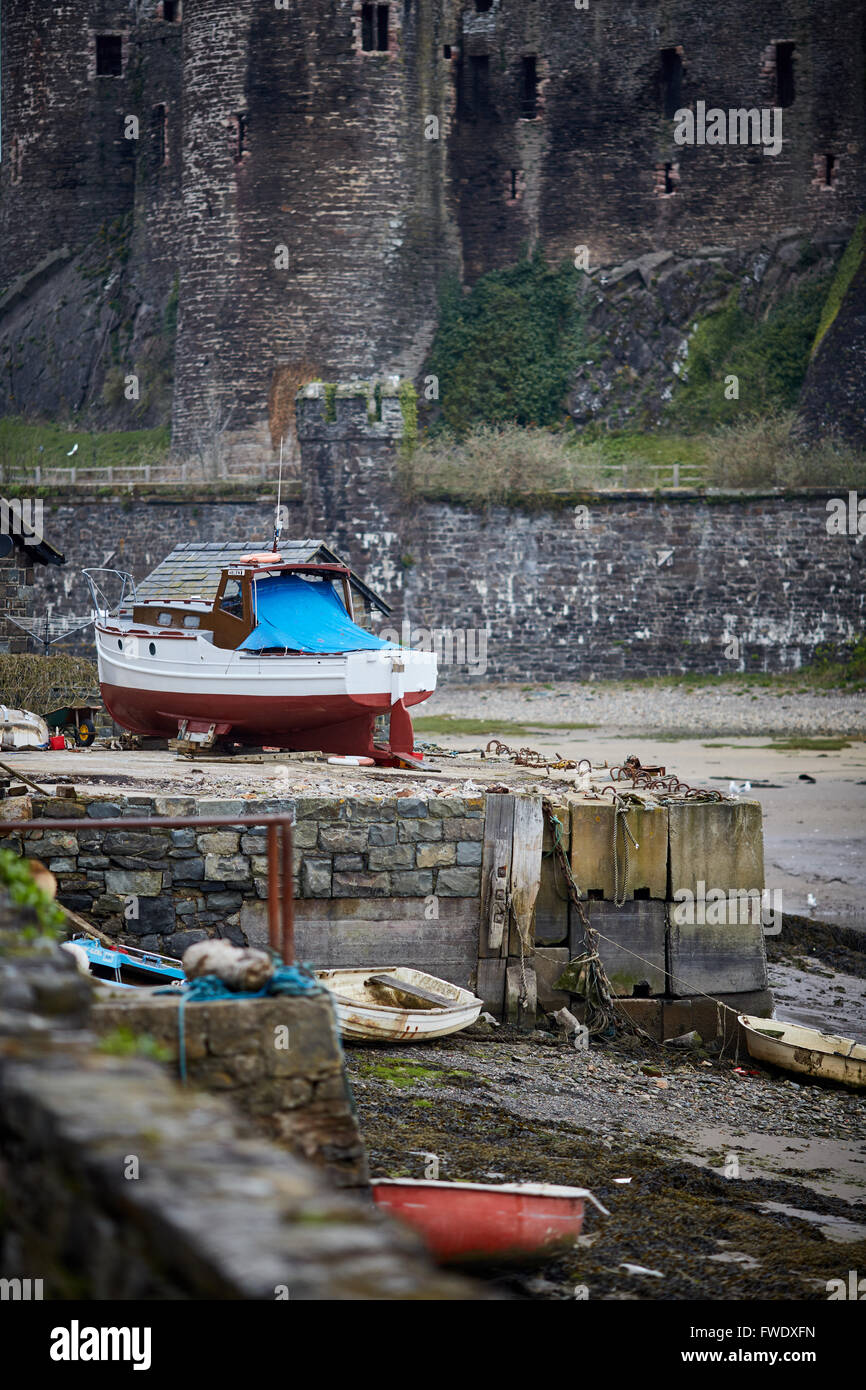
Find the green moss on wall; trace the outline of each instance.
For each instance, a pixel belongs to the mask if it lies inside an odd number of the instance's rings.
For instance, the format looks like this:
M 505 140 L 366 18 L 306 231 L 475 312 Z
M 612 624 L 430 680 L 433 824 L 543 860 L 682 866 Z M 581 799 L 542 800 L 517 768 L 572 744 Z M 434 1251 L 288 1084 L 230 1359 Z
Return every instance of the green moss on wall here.
M 430 360 L 430 371 L 438 377 L 442 423 L 459 434 L 479 423 L 493 424 L 546 425 L 556 423 L 562 416 L 563 401 L 581 340 L 581 320 L 575 304 L 578 273 L 570 263 L 550 268 L 539 251 L 533 259 L 483 276 L 466 295 L 457 280 L 448 281 L 441 292 L 439 325 Z
M 811 355 L 814 356 L 823 338 L 835 319 L 850 285 L 866 254 L 866 214 L 859 220 L 843 255 L 832 282 L 823 307 L 812 347 Z
M 828 289 L 827 276 L 800 286 L 776 305 L 767 316 L 756 321 L 739 306 L 736 291 L 732 291 L 724 307 L 700 322 L 691 340 L 683 372 L 683 381 L 665 413 L 669 423 L 689 429 L 736 423 L 745 416 L 794 408 L 804 379 L 818 322 Z M 738 397 L 726 397 L 727 378 L 736 377 Z

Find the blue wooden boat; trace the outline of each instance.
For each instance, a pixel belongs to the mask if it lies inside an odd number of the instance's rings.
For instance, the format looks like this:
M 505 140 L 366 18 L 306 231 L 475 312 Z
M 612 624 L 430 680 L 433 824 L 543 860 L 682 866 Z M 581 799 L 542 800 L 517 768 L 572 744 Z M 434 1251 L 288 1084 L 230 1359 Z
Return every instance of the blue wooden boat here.
M 107 947 L 92 937 L 78 935 L 70 939 L 72 943 L 81 948 L 87 956 L 91 973 L 94 977 L 116 985 L 132 988 L 162 984 L 181 985 L 186 977 L 180 960 L 121 944 L 114 948 Z

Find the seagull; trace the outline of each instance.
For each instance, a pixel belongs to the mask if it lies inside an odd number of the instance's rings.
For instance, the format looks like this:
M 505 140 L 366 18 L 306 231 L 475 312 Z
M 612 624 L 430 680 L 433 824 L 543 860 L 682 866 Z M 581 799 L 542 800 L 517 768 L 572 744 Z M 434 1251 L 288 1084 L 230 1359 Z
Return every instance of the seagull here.
M 76 442 L 70 451 L 67 451 L 67 457 L 72 457 L 78 450 L 79 446 L 77 442 Z
M 817 908 L 817 900 L 813 894 L 809 892 L 806 899 L 807 906 L 811 909 Z

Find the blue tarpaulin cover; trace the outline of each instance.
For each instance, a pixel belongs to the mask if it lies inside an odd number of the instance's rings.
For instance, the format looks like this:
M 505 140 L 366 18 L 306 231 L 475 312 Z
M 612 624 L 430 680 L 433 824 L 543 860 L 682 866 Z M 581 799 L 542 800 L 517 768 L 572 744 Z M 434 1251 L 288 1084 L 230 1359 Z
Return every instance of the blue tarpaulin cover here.
M 297 575 L 290 574 L 262 579 L 254 585 L 257 625 L 238 649 L 256 651 L 274 648 L 325 654 L 392 647 L 396 644 L 381 640 L 352 621 L 330 583 L 308 581 Z

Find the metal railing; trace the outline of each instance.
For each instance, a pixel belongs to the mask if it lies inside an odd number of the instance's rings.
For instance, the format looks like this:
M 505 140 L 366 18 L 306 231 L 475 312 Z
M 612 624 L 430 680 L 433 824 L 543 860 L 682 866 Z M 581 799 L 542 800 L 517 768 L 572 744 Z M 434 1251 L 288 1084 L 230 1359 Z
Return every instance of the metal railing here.
M 81 818 L 61 818 L 47 817 L 23 821 L 0 821 L 0 837 L 15 832 L 25 836 L 36 831 L 114 829 L 168 829 L 246 826 L 267 828 L 268 934 L 270 948 L 279 952 L 285 965 L 294 965 L 294 923 L 292 821 L 288 815 L 171 817 L 126 817 L 94 818 L 83 825 Z
M 212 467 L 197 461 L 163 464 L 70 466 L 35 464 L 31 467 L 19 464 L 0 463 L 0 484 L 29 484 L 34 486 L 63 485 L 74 486 L 85 483 L 112 486 L 118 484 L 133 486 L 137 484 L 160 484 L 219 481 L 240 482 L 277 478 L 278 464 L 270 460 L 263 460 L 257 465 L 230 465 L 226 462 Z

